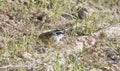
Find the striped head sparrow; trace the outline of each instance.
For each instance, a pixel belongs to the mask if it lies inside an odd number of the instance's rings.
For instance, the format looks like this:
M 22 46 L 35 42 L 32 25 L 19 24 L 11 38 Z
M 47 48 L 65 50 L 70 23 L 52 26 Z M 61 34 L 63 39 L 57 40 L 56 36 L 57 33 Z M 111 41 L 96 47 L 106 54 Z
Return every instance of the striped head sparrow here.
M 46 32 L 39 35 L 39 39 L 44 43 L 46 44 L 53 43 L 58 43 L 64 36 L 64 31 L 60 30 L 54 30 L 52 31 Z

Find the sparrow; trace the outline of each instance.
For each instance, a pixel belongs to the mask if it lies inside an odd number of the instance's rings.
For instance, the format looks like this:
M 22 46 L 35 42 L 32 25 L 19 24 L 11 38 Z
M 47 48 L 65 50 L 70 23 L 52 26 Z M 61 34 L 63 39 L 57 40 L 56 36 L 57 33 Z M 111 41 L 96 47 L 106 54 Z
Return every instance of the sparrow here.
M 51 31 L 40 34 L 38 38 L 45 44 L 55 43 L 53 44 L 55 44 L 59 42 L 64 36 L 64 31 L 62 30 L 55 30 Z

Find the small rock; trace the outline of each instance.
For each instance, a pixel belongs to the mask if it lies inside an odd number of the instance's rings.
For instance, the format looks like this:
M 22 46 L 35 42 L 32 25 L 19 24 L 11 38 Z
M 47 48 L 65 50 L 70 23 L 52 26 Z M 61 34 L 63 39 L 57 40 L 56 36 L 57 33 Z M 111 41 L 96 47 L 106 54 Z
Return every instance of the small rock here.
M 50 20 L 48 16 L 45 12 L 43 12 L 40 10 L 39 10 L 34 14 L 37 18 L 37 20 L 41 21 L 50 22 Z
M 32 55 L 30 53 L 24 52 L 22 56 L 26 59 L 33 60 Z
M 120 0 L 118 0 L 116 3 L 119 8 L 120 6 Z
M 80 8 L 78 7 L 77 11 L 78 9 L 77 14 L 78 12 L 78 18 L 80 19 L 84 19 L 86 17 L 92 16 L 92 15 L 95 11 L 94 12 L 94 8 L 89 5 L 88 6 L 84 6 Z
M 103 71 L 100 69 L 92 68 L 94 69 L 90 69 L 89 71 Z
M 87 12 L 88 12 L 86 8 L 80 8 L 78 11 L 78 15 L 79 19 L 82 19 L 87 16 Z
M 119 37 L 120 35 L 119 30 L 120 32 L 120 25 L 115 25 L 117 26 L 111 26 L 105 29 L 105 31 L 107 35 L 107 37 L 112 38 Z
M 83 42 L 76 42 L 76 48 L 74 48 L 78 51 L 79 49 L 82 53 L 83 49 L 83 46 L 84 48 Z

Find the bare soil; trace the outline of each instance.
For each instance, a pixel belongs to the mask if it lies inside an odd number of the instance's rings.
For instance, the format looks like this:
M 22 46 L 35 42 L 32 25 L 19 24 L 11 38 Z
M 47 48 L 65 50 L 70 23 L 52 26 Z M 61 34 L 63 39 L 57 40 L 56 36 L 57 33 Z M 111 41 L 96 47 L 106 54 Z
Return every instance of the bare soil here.
M 59 12 L 57 15 L 53 15 L 52 9 L 49 4 L 49 0 L 48 1 L 47 5 L 46 3 L 42 3 L 49 6 L 46 12 L 46 9 L 43 9 L 37 5 L 34 4 L 36 4 L 34 0 L 32 1 L 19 2 L 19 0 L 13 1 L 9 0 L 9 1 L 4 0 L 6 1 L 0 1 L 0 71 L 116 71 L 120 71 L 120 9 L 119 4 L 120 1 L 115 0 L 114 2 L 109 3 L 109 1 L 107 0 L 104 1 L 104 4 L 97 5 L 96 0 L 90 1 L 91 2 L 84 1 L 82 0 L 80 8 L 84 7 L 87 11 L 80 12 L 76 12 L 76 7 L 78 7 L 78 5 L 75 0 L 70 0 L 70 4 L 77 6 L 72 8 L 71 12 L 63 11 L 59 16 Z M 51 46 L 44 47 L 41 43 L 38 43 L 39 40 L 38 37 L 40 34 L 49 30 L 53 30 L 56 29 L 66 30 L 65 35 L 63 38 L 55 47 Z M 88 32 L 87 30 L 86 32 L 86 21 L 89 27 L 87 27 Z M 93 18 L 91 18 L 85 19 L 89 16 Z M 89 25 L 94 22 L 93 26 Z M 103 2 L 102 0 L 100 1 Z M 60 70 L 59 69 L 60 66 Z

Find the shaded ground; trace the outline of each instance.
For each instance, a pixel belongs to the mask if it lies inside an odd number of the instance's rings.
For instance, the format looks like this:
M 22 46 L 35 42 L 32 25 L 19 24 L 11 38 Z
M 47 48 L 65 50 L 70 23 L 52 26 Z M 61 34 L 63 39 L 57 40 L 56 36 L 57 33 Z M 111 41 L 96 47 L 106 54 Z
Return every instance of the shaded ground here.
M 45 1 L 41 0 L 30 2 L 32 1 L 24 1 L 20 0 L 12 1 L 8 0 L 10 1 L 0 1 L 0 71 L 120 71 L 120 37 L 120 1 L 114 0 L 104 0 L 106 1 L 101 0 L 95 1 L 97 0 L 89 1 L 79 1 L 75 0 L 65 1 L 60 0 L 56 1 L 57 0 Z M 61 29 L 66 31 L 65 37 L 55 46 L 52 46 L 44 47 L 41 42 L 37 42 L 41 39 L 38 39 L 39 34 L 44 32 L 48 30 L 53 30 L 56 29 Z

